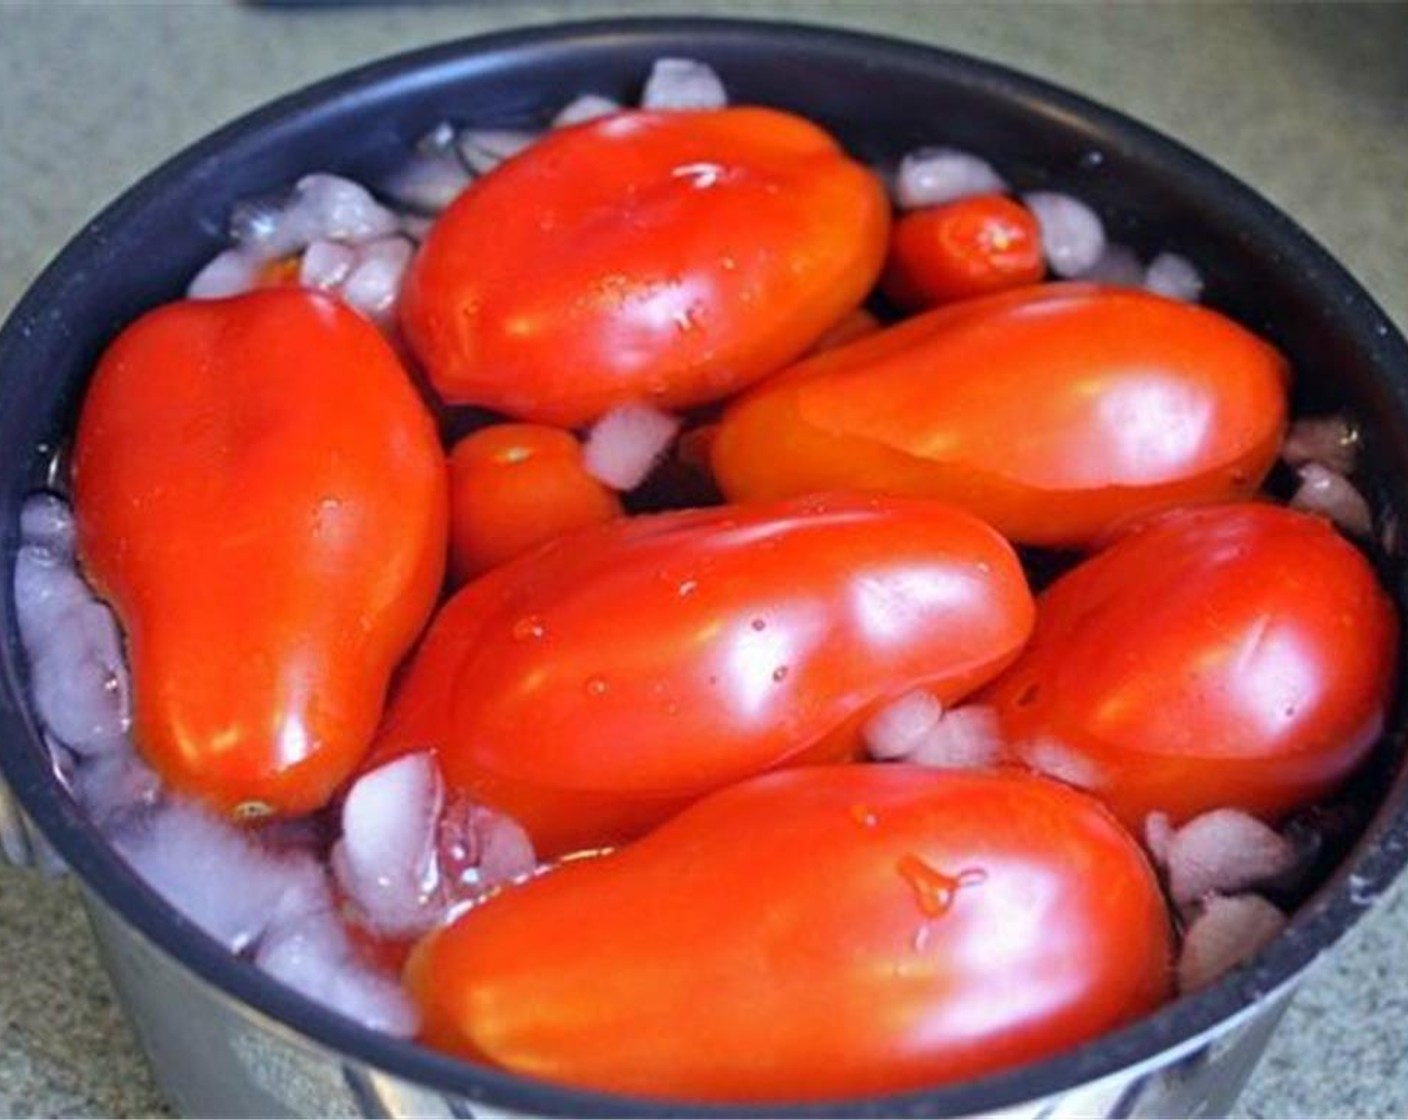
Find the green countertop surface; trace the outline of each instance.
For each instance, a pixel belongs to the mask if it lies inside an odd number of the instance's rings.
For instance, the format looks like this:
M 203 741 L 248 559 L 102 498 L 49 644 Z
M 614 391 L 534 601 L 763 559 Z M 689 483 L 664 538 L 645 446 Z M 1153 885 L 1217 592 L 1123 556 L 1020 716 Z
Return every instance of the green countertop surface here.
M 350 66 L 413 47 L 493 29 L 607 15 L 692 14 L 770 18 L 853 27 L 935 44 L 1014 66 L 1109 104 L 1183 141 L 1255 187 L 1308 229 L 1358 277 L 1401 328 L 1408 317 L 1408 4 L 955 4 L 906 0 L 843 2 L 697 0 L 693 3 L 499 2 L 280 7 L 227 3 L 80 3 L 0 0 L 0 315 L 8 311 L 45 263 L 104 204 L 149 169 L 214 127 L 274 97 Z M 0 866 L 0 1115 L 128 1116 L 169 1114 L 98 965 L 75 885 Z M 1405 1116 L 1408 1105 L 1408 890 L 1386 896 L 1306 981 L 1236 1107 L 1243 1116 Z

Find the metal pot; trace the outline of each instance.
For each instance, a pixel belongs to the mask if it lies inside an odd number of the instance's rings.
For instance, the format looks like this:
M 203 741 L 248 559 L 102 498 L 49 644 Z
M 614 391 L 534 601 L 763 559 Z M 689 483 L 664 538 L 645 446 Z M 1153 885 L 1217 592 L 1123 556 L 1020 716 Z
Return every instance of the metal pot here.
M 1026 189 L 1052 183 L 1084 196 L 1110 217 L 1117 238 L 1147 252 L 1172 244 L 1199 262 L 1211 302 L 1282 345 L 1300 373 L 1297 408 L 1349 408 L 1361 419 L 1376 506 L 1390 519 L 1408 511 L 1408 346 L 1365 292 L 1293 223 L 1245 187 L 1175 143 L 1115 113 L 1034 80 L 940 50 L 833 30 L 707 20 L 607 21 L 503 34 L 446 45 L 366 67 L 284 99 L 214 134 L 150 175 L 80 233 L 26 295 L 0 336 L 0 442 L 14 450 L 0 469 L 0 522 L 6 527 L 5 579 L 11 582 L 18 505 L 25 493 L 42 484 L 52 448 L 71 428 L 91 364 L 114 333 L 143 310 L 178 295 L 194 270 L 221 247 L 224 222 L 234 201 L 284 185 L 310 169 L 332 169 L 373 183 L 405 156 L 411 141 L 444 117 L 485 124 L 539 119 L 583 89 L 629 98 L 652 59 L 664 55 L 698 56 L 718 67 L 736 98 L 793 108 L 829 126 L 860 157 L 880 161 L 934 139 L 986 153 Z M 4 634 L 0 764 L 14 800 L 0 787 L 0 836 L 13 859 L 53 848 L 81 882 L 105 963 L 167 1095 L 182 1112 L 205 1115 L 759 1115 L 760 1109 L 707 1109 L 569 1090 L 456 1061 L 358 1027 L 276 984 L 202 935 L 138 881 L 85 821 L 52 771 L 29 705 L 11 600 L 0 600 Z M 778 1112 L 805 1115 L 1215 1115 L 1229 1109 L 1304 971 L 1343 935 L 1408 862 L 1408 776 L 1401 753 L 1405 717 L 1400 704 L 1387 739 L 1355 785 L 1367 822 L 1330 877 L 1295 915 L 1287 931 L 1249 965 L 1146 1019 L 1054 1058 L 961 1085 L 872 1099 L 817 1103 Z M 1384 562 L 1386 580 L 1402 605 L 1408 568 L 1396 554 Z

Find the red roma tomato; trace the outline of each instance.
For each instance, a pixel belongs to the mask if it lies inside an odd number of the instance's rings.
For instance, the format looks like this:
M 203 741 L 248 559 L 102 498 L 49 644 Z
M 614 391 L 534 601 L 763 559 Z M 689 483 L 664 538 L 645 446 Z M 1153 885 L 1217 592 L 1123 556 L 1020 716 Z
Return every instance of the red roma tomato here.
M 710 509 L 615 521 L 553 542 L 466 585 L 442 610 L 413 659 L 379 738 L 378 760 L 417 749 L 436 749 L 447 784 L 518 819 L 544 856 L 623 842 L 714 788 L 783 764 L 852 757 L 858 750 L 858 725 L 874 707 L 915 687 L 932 688 L 943 700 L 954 700 L 989 679 L 1014 658 L 1030 632 L 1033 604 L 1022 572 L 1007 542 L 970 514 L 938 503 L 841 495 L 741 509 Z
M 1395 677 L 1398 625 L 1394 608 L 1363 556 L 1317 517 L 1270 505 L 1237 504 L 1168 512 L 1136 528 L 1053 584 L 1040 598 L 1036 634 L 1024 655 L 982 697 L 995 706 L 1015 757 L 1087 786 L 1134 828 L 1152 811 L 1167 812 L 1177 822 L 1217 807 L 1236 807 L 1270 820 L 1328 792 L 1355 767 L 1381 732 Z
M 867 294 L 883 264 L 890 206 L 876 176 L 849 158 L 826 133 L 801 118 L 769 109 L 739 108 L 704 112 L 625 112 L 552 133 L 466 190 L 437 221 L 409 271 L 400 305 L 406 334 L 440 393 L 450 402 L 484 405 L 521 418 L 575 427 L 618 404 L 635 398 L 669 409 L 720 399 L 793 360 Z
M 1151 1011 L 1170 994 L 1171 933 L 1160 889 L 1137 845 L 1094 800 L 1051 782 L 1016 774 L 944 772 L 902 765 L 804 767 L 757 778 L 711 795 L 639 842 L 599 858 L 572 861 L 495 897 L 421 943 L 410 960 L 407 981 L 424 1014 L 424 1039 L 433 1046 L 568 1085 L 658 1097 L 719 1101 L 812 1100 L 914 1089 L 971 1077 L 1060 1051 Z
M 451 570 L 456 583 L 466 580 L 568 531 L 622 516 L 622 507 L 614 492 L 585 472 L 581 446 L 571 433 L 545 425 L 504 424 L 483 428 L 459 441 L 450 457 L 451 512 Z
M 833 352 L 807 360 L 770 379 L 728 409 L 712 451 L 716 478 L 731 500 L 762 500 L 830 489 L 853 488 L 936 497 L 963 505 L 1018 542 L 1054 546 L 1084 546 L 1124 519 L 1162 507 L 1252 494 L 1274 461 L 1285 424 L 1287 364 L 1275 349 L 1216 312 L 1145 293 L 1083 284 L 1048 284 L 965 301 L 924 314 Z
M 269 811 L 301 813 L 320 807 L 363 757 L 380 716 L 389 674 L 427 619 L 442 582 L 447 522 L 446 470 L 433 422 L 391 349 L 371 323 L 331 298 L 283 287 L 226 300 L 176 303 L 150 313 L 125 330 L 104 354 L 84 404 L 75 446 L 74 489 L 80 552 L 87 573 L 124 625 L 133 675 L 135 741 L 168 784 L 237 816 Z
M 1023 205 L 1002 195 L 980 195 L 905 214 L 894 226 L 882 289 L 896 305 L 913 310 L 1040 282 L 1045 272 L 1038 221 Z

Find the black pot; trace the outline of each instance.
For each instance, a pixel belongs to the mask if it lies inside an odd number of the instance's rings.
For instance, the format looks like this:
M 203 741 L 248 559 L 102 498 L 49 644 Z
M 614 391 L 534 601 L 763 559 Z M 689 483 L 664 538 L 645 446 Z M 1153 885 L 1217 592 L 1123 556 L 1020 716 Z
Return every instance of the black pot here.
M 322 168 L 374 183 L 404 158 L 413 140 L 443 118 L 478 124 L 539 123 L 578 92 L 590 90 L 630 100 L 654 57 L 700 57 L 720 70 L 734 99 L 793 108 L 832 129 L 859 157 L 884 162 L 919 144 L 941 142 L 983 153 L 1022 190 L 1051 185 L 1078 194 L 1100 209 L 1115 238 L 1148 254 L 1170 246 L 1196 261 L 1207 282 L 1206 301 L 1273 340 L 1293 358 L 1298 410 L 1348 409 L 1362 422 L 1369 487 L 1382 516 L 1402 519 L 1408 511 L 1408 346 L 1364 290 L 1297 226 L 1253 192 L 1184 148 L 1109 110 L 1010 71 L 935 49 L 833 30 L 707 19 L 600 22 L 487 36 L 402 56 L 320 83 L 226 127 L 156 170 L 83 230 L 31 288 L 0 335 L 0 444 L 11 449 L 0 470 L 7 585 L 11 584 L 21 498 L 42 484 L 53 447 L 71 430 L 92 363 L 119 328 L 150 307 L 179 296 L 194 270 L 221 248 L 231 205 Z M 29 704 L 11 597 L 0 602 L 5 638 L 1 770 L 18 804 L 81 880 L 105 958 L 166 1092 L 182 1110 L 204 1114 L 340 1113 L 469 1115 L 518 1110 L 546 1114 L 731 1113 L 563 1089 L 456 1061 L 358 1027 L 274 983 L 200 934 L 134 877 L 83 817 L 53 774 Z M 1344 934 L 1408 862 L 1408 776 L 1402 762 L 1402 704 L 1385 742 L 1356 786 L 1368 820 L 1327 882 L 1297 911 L 1288 930 L 1248 966 L 1146 1019 L 1054 1058 L 961 1085 L 874 1099 L 808 1104 L 793 1111 L 808 1115 L 965 1114 L 1021 1106 L 1038 1115 L 1188 1114 L 1228 1108 L 1302 971 Z M 1398 555 L 1381 557 L 1386 581 L 1403 605 L 1405 563 Z

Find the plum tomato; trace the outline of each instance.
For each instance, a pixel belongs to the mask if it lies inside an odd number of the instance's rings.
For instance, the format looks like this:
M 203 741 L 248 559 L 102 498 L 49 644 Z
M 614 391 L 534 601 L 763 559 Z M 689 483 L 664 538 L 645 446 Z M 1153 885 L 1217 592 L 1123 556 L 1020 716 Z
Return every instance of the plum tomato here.
M 1133 828 L 1154 810 L 1168 813 L 1175 824 L 1213 808 L 1236 807 L 1270 821 L 1330 791 L 1358 765 L 1381 731 L 1392 692 L 1399 629 L 1395 609 L 1365 558 L 1318 517 L 1267 504 L 1240 503 L 1167 512 L 1142 523 L 1052 584 L 1039 598 L 1037 629 L 1025 653 L 981 698 L 995 707 L 1012 757 L 1088 787 Z
M 1274 462 L 1286 421 L 1288 366 L 1277 350 L 1217 312 L 1138 291 L 1060 283 L 1033 286 L 939 307 L 842 348 L 802 361 L 765 382 L 727 408 L 712 454 L 715 477 L 730 500 L 761 500 L 845 488 L 937 497 L 967 507 L 1019 543 L 1069 547 L 1086 546 L 1124 520 L 1164 507 L 1251 495 Z
M 407 969 L 407 985 L 423 1011 L 423 1038 L 434 1047 L 568 1085 L 658 1097 L 740 1102 L 808 1100 L 900 1091 L 968 1078 L 1060 1051 L 1151 1011 L 1170 994 L 1171 930 L 1157 880 L 1135 842 L 1095 800 L 1053 782 L 1019 773 L 963 773 L 896 764 L 805 767 L 764 775 L 711 794 L 636 843 L 601 857 L 573 860 L 497 895 L 417 945 Z
M 450 553 L 452 577 L 458 584 L 564 533 L 623 515 L 622 507 L 614 492 L 585 472 L 581 445 L 570 432 L 544 425 L 504 423 L 480 429 L 458 441 L 450 456 Z
M 302 813 L 322 806 L 364 756 L 380 716 L 390 674 L 426 621 L 441 587 L 446 547 L 447 491 L 445 462 L 432 419 L 391 347 L 367 320 L 330 297 L 291 288 L 274 288 L 224 300 L 182 302 L 156 309 L 124 330 L 102 357 L 84 404 L 76 438 L 73 478 L 80 558 L 96 590 L 112 605 L 125 630 L 134 691 L 134 739 L 166 783 L 235 816 L 267 812 Z
M 971 196 L 938 206 L 912 211 L 895 222 L 881 289 L 899 307 L 914 310 L 1039 282 L 1045 271 L 1039 226 L 1035 217 L 1021 203 L 1000 194 Z
M 720 399 L 797 358 L 815 339 L 864 299 L 881 269 L 888 232 L 889 207 L 879 181 L 814 124 L 786 113 L 759 107 L 687 112 L 625 112 L 555 131 L 468 188 L 437 220 L 409 271 L 402 294 L 401 320 L 412 347 L 446 401 L 486 406 L 519 418 L 573 427 L 594 420 L 613 405 L 635 400 L 671 410 Z
M 784 503 L 696 510 L 613 521 L 554 541 L 469 583 L 443 607 L 407 669 L 379 736 L 376 761 L 426 747 L 437 751 L 447 785 L 516 818 L 545 857 L 625 841 L 717 786 L 781 765 L 854 757 L 859 751 L 859 725 L 875 707 L 919 686 L 950 702 L 989 680 L 1015 657 L 1030 633 L 1033 606 L 1024 575 L 1008 543 L 977 518 L 945 504 L 914 499 L 834 495 Z

